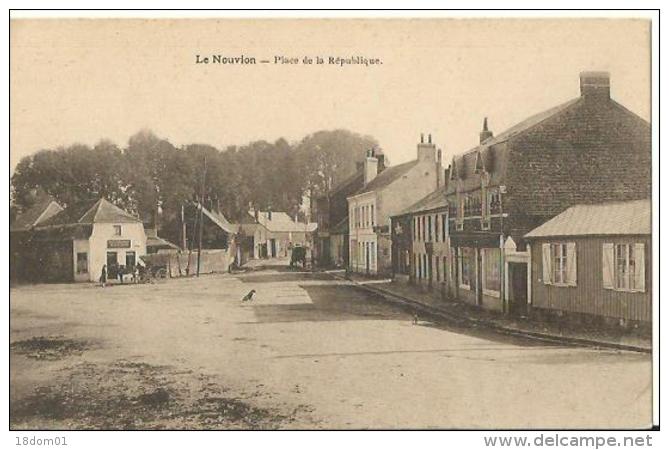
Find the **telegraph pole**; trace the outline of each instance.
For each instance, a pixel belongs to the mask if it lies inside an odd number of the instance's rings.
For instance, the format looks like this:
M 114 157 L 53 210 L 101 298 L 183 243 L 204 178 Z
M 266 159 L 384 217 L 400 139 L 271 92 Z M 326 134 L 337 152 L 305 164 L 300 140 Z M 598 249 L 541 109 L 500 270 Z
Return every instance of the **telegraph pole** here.
M 197 269 L 196 276 L 199 277 L 201 264 L 202 236 L 203 238 L 203 203 L 205 194 L 206 180 L 207 165 L 206 160 L 206 154 L 204 157 L 204 166 L 202 183 L 201 194 L 199 205 L 199 229 L 198 244 L 198 248 Z

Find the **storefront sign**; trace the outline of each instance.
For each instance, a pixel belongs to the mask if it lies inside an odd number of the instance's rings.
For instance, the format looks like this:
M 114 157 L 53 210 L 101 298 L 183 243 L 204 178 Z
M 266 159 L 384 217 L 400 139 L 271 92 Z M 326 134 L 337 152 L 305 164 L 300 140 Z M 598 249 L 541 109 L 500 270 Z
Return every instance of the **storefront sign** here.
M 107 247 L 110 248 L 130 248 L 131 246 L 131 240 L 108 240 L 107 243 Z

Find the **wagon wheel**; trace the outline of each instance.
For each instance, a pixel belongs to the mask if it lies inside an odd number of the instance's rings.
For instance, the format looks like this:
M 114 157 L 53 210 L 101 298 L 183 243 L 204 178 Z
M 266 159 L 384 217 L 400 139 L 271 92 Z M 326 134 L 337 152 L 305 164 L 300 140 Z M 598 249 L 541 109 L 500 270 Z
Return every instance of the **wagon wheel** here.
M 167 271 L 165 268 L 161 268 L 156 271 L 155 276 L 157 278 L 166 278 L 167 276 Z

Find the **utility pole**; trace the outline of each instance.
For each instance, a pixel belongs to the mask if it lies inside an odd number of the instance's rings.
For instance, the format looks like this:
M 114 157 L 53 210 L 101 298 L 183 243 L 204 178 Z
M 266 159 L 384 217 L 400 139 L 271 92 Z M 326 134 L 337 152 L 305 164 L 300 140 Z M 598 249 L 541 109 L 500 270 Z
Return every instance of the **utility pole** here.
M 182 251 L 185 251 L 187 248 L 186 224 L 185 219 L 185 217 L 184 206 L 182 202 L 181 209 L 181 226 L 182 224 L 181 237 L 182 237 L 181 242 Z
M 199 277 L 201 264 L 202 236 L 203 238 L 203 204 L 205 195 L 206 179 L 207 165 L 206 160 L 206 156 L 204 156 L 204 166 L 202 182 L 201 195 L 199 205 L 199 227 L 198 246 L 198 250 L 197 269 L 196 276 Z

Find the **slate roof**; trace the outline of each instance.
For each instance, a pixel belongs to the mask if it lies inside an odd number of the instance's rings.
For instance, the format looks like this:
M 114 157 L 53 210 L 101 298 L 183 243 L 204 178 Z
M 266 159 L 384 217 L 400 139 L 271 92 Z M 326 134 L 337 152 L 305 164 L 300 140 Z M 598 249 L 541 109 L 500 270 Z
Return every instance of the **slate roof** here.
M 394 216 L 396 217 L 423 211 L 428 211 L 440 208 L 443 208 L 448 206 L 446 190 L 442 187 L 426 196 L 420 200 Z
M 491 176 L 490 183 L 494 185 L 501 184 L 506 172 L 509 153 L 505 145 L 499 145 L 529 130 L 535 126 L 568 110 L 575 105 L 582 101 L 581 96 L 531 116 L 502 132 L 492 137 L 475 147 L 454 157 L 449 175 L 454 171 L 456 179 L 461 178 L 463 182 L 463 192 L 480 188 L 479 177 L 473 177 L 479 153 L 482 161 L 479 161 Z M 458 185 L 454 182 L 449 182 L 447 186 L 448 193 L 455 193 Z
M 649 235 L 651 231 L 651 200 L 634 200 L 636 201 L 617 202 L 589 205 L 578 205 L 571 207 L 547 222 L 526 234 L 524 238 L 534 238 L 568 236 L 611 235 Z
M 50 196 L 46 195 L 37 200 L 35 204 L 30 208 L 17 216 L 10 228 L 11 231 L 26 231 L 55 215 L 64 209 Z
M 123 210 L 103 198 L 94 202 L 83 202 L 70 206 L 38 225 L 41 227 L 58 226 L 76 224 L 111 223 L 131 223 L 142 222 L 137 218 Z
M 269 213 L 266 211 L 258 211 L 258 222 L 271 232 L 306 232 L 311 232 L 315 231 L 317 227 L 317 223 L 312 222 L 307 224 L 305 229 L 305 223 L 301 222 L 295 222 L 287 213 L 279 211 L 271 211 L 271 221 L 269 218 Z M 253 211 L 249 211 L 249 216 L 254 217 Z
M 352 195 L 357 195 L 369 192 L 380 190 L 387 186 L 405 174 L 415 166 L 418 164 L 418 160 L 413 160 L 408 162 L 387 168 L 380 173 L 370 182 L 360 190 Z

